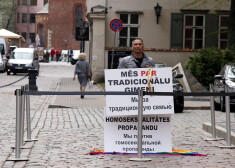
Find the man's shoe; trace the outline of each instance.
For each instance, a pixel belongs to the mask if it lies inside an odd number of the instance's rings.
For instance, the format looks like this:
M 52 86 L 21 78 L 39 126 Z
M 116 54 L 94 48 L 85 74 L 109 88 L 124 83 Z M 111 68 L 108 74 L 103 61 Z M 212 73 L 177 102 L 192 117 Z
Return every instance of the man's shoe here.
M 84 95 L 81 95 L 81 99 L 85 98 L 84 97 Z

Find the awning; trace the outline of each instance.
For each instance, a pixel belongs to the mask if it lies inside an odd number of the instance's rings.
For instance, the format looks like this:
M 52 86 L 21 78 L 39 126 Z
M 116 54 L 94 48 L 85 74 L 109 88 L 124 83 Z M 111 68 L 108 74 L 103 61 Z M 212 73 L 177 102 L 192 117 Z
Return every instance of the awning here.
M 0 37 L 4 38 L 13 39 L 21 39 L 22 41 L 26 41 L 25 40 L 22 36 L 12 32 L 5 29 L 1 29 L 0 32 Z
M 21 41 L 25 41 L 25 40 L 22 36 L 12 32 L 5 29 L 1 29 L 0 32 L 0 38 L 5 38 L 13 40 L 17 39 L 18 41 L 19 39 L 19 44 L 21 47 Z

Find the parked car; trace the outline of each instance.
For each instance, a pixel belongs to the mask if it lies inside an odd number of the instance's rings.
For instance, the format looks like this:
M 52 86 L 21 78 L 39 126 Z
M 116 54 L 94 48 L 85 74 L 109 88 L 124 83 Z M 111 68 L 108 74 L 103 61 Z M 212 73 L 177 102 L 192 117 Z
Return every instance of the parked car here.
M 7 68 L 7 75 L 10 75 L 11 71 L 13 74 L 20 73 L 28 73 L 28 70 L 31 69 L 36 69 L 38 72 L 39 74 L 39 66 L 40 68 L 38 56 L 34 48 L 16 48 L 12 53 L 12 54 L 9 60 L 8 59 Z
M 7 61 L 7 56 L 9 55 L 8 50 L 8 45 L 7 41 L 3 38 L 0 38 L 0 72 L 4 72 L 6 71 Z
M 174 112 L 177 113 L 182 113 L 184 108 L 184 96 L 174 96 Z M 183 74 L 179 73 L 175 74 L 173 74 L 173 92 L 183 92 L 183 88 L 182 84 L 177 80 L 183 77 Z M 162 63 L 158 63 L 154 65 L 156 66 L 154 67 L 160 68 L 167 67 L 167 65 Z
M 182 113 L 184 108 L 184 96 L 174 96 L 174 107 L 175 113 Z M 178 73 L 178 75 L 177 73 L 174 77 L 173 75 L 173 92 L 183 92 L 183 88 L 182 84 L 176 79 L 179 79 L 183 77 L 183 74 Z
M 4 58 L 3 57 L 0 52 L 0 72 L 2 73 L 6 71 L 6 59 Z
M 225 92 L 225 85 L 229 86 L 228 87 L 228 92 L 235 92 L 235 63 L 229 63 L 224 66 L 218 75 L 215 75 L 214 79 L 213 91 L 216 92 Z M 224 112 L 226 110 L 225 107 L 225 97 L 223 96 L 215 96 L 214 99 L 215 105 L 215 109 L 219 109 Z M 230 96 L 230 105 L 235 105 L 235 96 Z
M 15 48 L 16 50 L 17 46 L 10 46 L 10 52 L 11 54 L 14 50 Z

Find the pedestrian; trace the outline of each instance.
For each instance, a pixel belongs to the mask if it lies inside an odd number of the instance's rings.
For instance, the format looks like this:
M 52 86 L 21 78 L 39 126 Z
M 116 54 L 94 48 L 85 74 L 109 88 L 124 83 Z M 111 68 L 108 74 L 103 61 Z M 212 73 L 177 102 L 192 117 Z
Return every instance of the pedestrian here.
M 144 43 L 142 39 L 141 38 L 137 38 L 132 41 L 132 51 L 133 51 L 131 55 L 129 56 L 124 57 L 120 62 L 118 66 L 118 69 L 131 68 L 144 68 L 155 67 L 155 64 L 153 59 L 145 54 L 143 51 L 144 49 Z
M 86 56 L 86 54 L 84 53 L 80 53 L 78 60 L 75 66 L 75 68 L 73 80 L 75 80 L 76 75 L 80 84 L 80 90 L 81 92 L 85 92 L 86 86 L 89 78 L 91 80 L 92 73 L 91 72 L 91 68 L 87 60 L 85 60 Z M 81 99 L 85 98 L 84 97 L 84 95 L 81 95 Z
M 51 57 L 51 61 L 55 60 L 54 59 L 55 51 L 53 47 L 50 52 Z
M 68 63 L 72 61 L 71 60 L 73 55 L 73 50 L 70 48 L 68 51 L 68 62 L 67 60 Z
M 56 56 L 56 61 L 58 62 L 60 60 L 60 56 L 61 54 L 59 49 L 58 48 L 55 52 Z

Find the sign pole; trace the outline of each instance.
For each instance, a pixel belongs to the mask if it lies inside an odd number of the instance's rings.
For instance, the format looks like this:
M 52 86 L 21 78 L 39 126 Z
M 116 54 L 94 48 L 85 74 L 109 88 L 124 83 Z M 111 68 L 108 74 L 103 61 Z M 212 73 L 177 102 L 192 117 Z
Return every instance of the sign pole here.
M 114 51 L 116 38 L 116 30 L 114 33 L 114 38 L 112 52 L 112 56 L 111 65 L 111 69 L 113 69 L 113 65 L 114 57 Z

